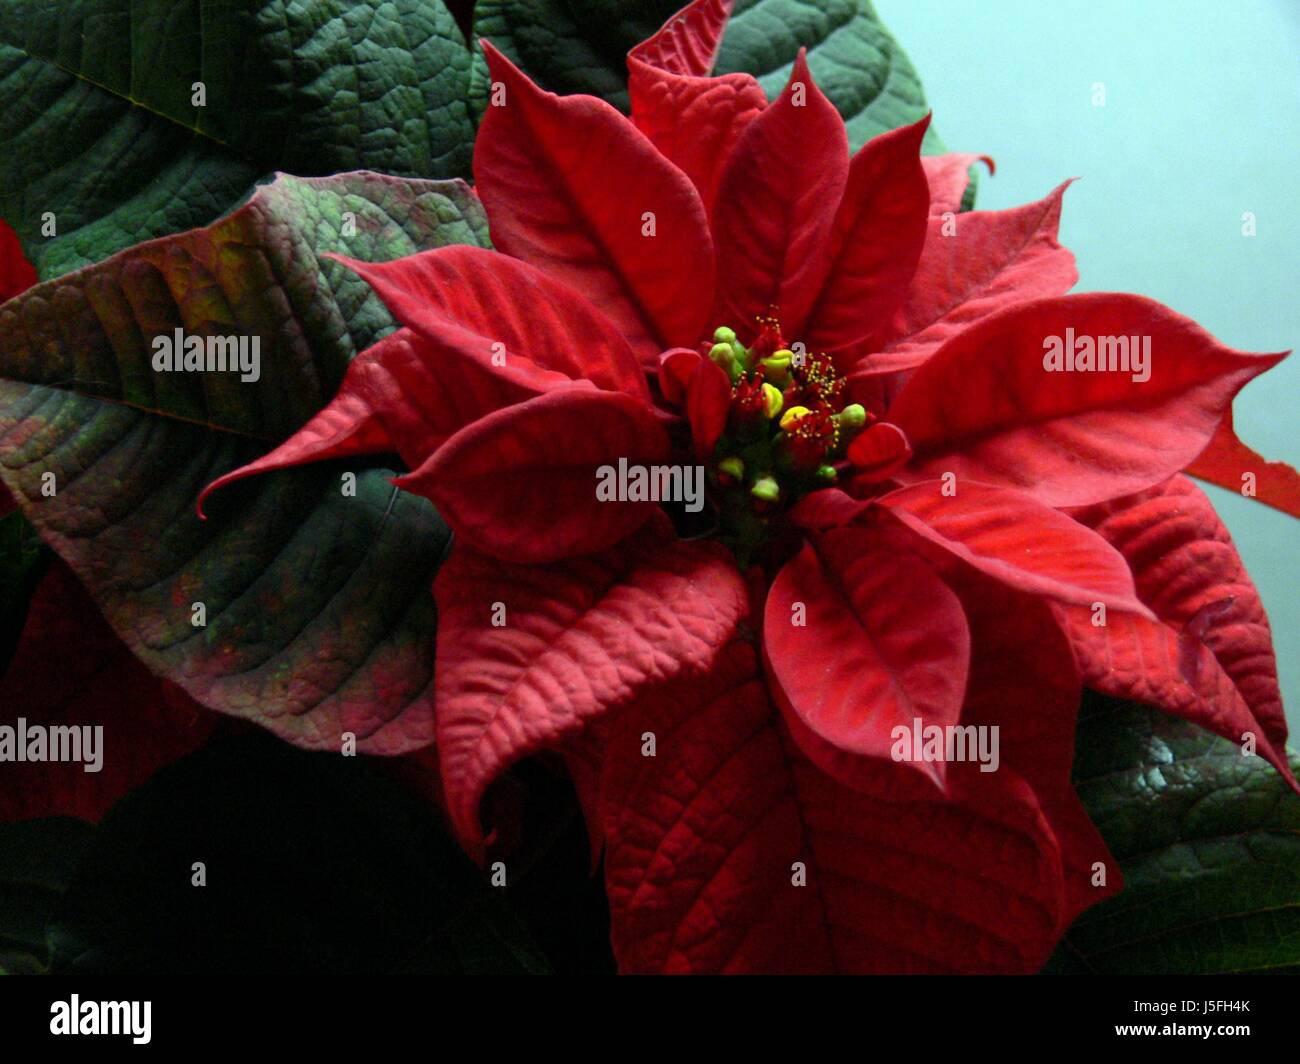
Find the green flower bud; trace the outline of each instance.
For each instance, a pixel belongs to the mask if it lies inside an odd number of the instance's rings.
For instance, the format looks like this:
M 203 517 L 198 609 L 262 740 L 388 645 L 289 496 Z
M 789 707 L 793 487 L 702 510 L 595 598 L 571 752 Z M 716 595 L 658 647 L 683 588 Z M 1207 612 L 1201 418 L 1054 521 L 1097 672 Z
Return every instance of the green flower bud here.
M 781 383 L 788 379 L 792 356 L 789 351 L 779 351 L 762 360 L 760 364 L 764 369 L 766 377 L 770 380 Z
M 743 460 L 739 457 L 734 455 L 726 458 L 718 463 L 718 468 L 719 472 L 726 475 L 736 481 L 743 480 L 745 468 Z
M 777 502 L 780 497 L 780 485 L 772 476 L 764 476 L 757 479 L 751 488 L 751 495 L 757 499 L 771 503 Z
M 713 344 L 709 352 L 710 359 L 726 371 L 733 384 L 743 372 L 737 361 L 732 346 L 724 341 Z
M 865 409 L 862 405 L 855 403 L 847 405 L 840 413 L 834 415 L 834 419 L 841 428 L 856 429 L 863 427 L 866 423 L 867 418 Z

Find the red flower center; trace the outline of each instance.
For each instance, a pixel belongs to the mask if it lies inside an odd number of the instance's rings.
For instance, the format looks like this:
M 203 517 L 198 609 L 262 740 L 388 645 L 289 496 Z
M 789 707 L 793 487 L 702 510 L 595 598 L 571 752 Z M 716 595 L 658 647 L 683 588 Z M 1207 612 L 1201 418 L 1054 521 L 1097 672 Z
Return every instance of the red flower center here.
M 809 352 L 802 342 L 786 342 L 776 316 L 759 318 L 756 338 L 747 348 L 729 326 L 718 327 L 707 347 L 707 356 L 727 372 L 733 386 L 726 430 L 715 447 L 710 468 L 711 478 L 720 491 L 723 534 L 750 550 L 764 537 L 768 517 L 790 506 L 805 494 L 836 482 L 849 443 L 872 419 L 861 405 L 844 403 L 845 380 L 838 375 L 833 360 L 823 352 Z

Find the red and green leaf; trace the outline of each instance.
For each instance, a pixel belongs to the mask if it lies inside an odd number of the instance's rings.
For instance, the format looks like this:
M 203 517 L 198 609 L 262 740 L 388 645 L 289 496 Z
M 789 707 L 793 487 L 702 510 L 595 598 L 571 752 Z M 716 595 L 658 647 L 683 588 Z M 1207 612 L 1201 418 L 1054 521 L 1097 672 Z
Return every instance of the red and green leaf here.
M 446 243 L 481 243 L 485 223 L 467 186 L 355 174 L 309 181 L 283 177 L 259 190 L 247 205 L 206 229 L 154 241 L 33 289 L 0 306 L 0 476 L 46 540 L 84 581 L 112 626 L 144 662 L 209 707 L 258 721 L 297 744 L 337 748 L 343 732 L 353 732 L 361 750 L 397 753 L 431 742 L 434 608 L 428 593 L 448 532 L 426 501 L 394 490 L 382 468 L 324 466 L 284 472 L 224 492 L 209 503 L 206 525 L 193 512 L 204 484 L 259 457 L 302 425 L 333 396 L 350 358 L 393 328 L 392 319 L 367 285 L 324 252 L 387 260 Z M 151 340 L 179 328 L 199 336 L 257 336 L 261 342 L 259 380 L 241 383 L 236 373 L 155 373 Z M 343 472 L 356 473 L 356 495 L 343 492 Z M 194 624 L 194 603 L 205 605 L 206 627 Z

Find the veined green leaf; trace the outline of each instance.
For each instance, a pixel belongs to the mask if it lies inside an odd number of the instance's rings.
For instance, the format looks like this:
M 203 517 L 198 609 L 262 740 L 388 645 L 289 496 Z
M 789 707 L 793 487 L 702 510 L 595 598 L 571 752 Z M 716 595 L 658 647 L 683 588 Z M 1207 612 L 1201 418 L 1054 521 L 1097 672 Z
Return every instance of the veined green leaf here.
M 1244 756 L 1242 747 L 1162 712 L 1130 704 L 1098 701 L 1080 719 L 1075 773 L 1078 792 L 1125 874 L 1125 890 L 1079 917 L 1048 967 L 1048 971 L 1140 974 L 1266 972 L 1300 972 L 1300 799 L 1260 756 Z M 1292 767 L 1300 771 L 1300 757 L 1291 755 Z
M 467 103 L 469 53 L 461 32 L 441 0 L 219 0 L 8 0 L 0 9 L 0 195 L 0 215 L 13 225 L 42 278 L 47 279 L 145 240 L 207 223 L 238 202 L 258 176 L 277 169 L 312 175 L 364 168 L 405 176 L 435 178 L 467 175 L 473 132 Z

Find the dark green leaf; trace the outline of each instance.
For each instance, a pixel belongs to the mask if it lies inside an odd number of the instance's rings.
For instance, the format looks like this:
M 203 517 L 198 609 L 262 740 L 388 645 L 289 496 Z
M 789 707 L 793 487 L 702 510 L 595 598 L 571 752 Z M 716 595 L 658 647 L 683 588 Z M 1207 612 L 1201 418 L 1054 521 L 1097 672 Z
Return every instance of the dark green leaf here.
M 14 226 L 42 278 L 52 277 L 147 239 L 205 224 L 237 202 L 259 175 L 278 169 L 310 175 L 365 168 L 406 176 L 431 178 L 467 175 L 473 131 L 467 103 L 469 55 L 463 36 L 441 0 L 243 0 L 215 3 L 193 0 L 8 0 L 0 9 L 0 144 L 0 214 Z M 205 92 L 204 106 L 194 106 L 196 82 Z
M 474 37 L 487 39 L 515 61 L 534 81 L 551 91 L 563 94 L 587 94 L 600 96 L 626 112 L 628 108 L 626 54 L 634 46 L 651 35 L 683 4 L 682 0 L 479 0 L 474 9 Z M 488 94 L 486 65 L 480 50 L 475 49 L 472 93 L 479 111 L 485 106 Z
M 432 816 L 427 802 L 389 777 L 379 760 L 299 752 L 265 735 L 219 741 L 161 771 L 116 806 L 101 824 L 49 931 L 55 972 L 123 973 L 529 973 L 546 971 L 546 962 L 506 903 L 503 890 L 489 885 L 490 871 L 476 869 Z M 201 863 L 204 885 L 196 885 L 195 862 Z
M 45 971 L 49 963 L 46 941 L 46 922 L 62 897 L 80 858 L 95 830 L 91 824 L 68 816 L 49 819 L 0 824 L 0 972 L 11 974 L 31 974 Z
M 520 762 L 491 786 L 484 800 L 485 822 L 496 825 L 498 841 L 488 860 L 503 859 L 510 870 L 506 895 L 514 912 L 523 920 L 556 972 L 563 974 L 615 974 L 616 964 L 611 947 L 609 906 L 600 869 L 593 870 L 589 841 L 581 807 L 563 764 L 549 754 Z
M 212 499 L 206 524 L 193 513 L 197 494 L 211 479 L 264 453 L 302 424 L 334 395 L 349 358 L 394 327 L 386 311 L 366 284 L 341 265 L 320 258 L 327 250 L 379 262 L 443 244 L 486 242 L 486 223 L 476 199 L 464 183 L 409 181 L 363 173 L 316 179 L 279 178 L 237 211 L 206 229 L 151 242 L 31 290 L 0 307 L 0 475 L 45 539 L 73 566 L 117 631 L 145 662 L 211 707 L 256 720 L 296 743 L 336 748 L 342 731 L 353 731 L 363 751 L 398 752 L 432 740 L 431 689 L 435 619 L 430 587 L 449 535 L 427 500 L 393 489 L 386 470 L 357 467 L 356 497 L 345 496 L 340 467 L 311 466 L 238 484 Z M 181 326 L 189 334 L 259 337 L 262 376 L 249 384 L 230 372 L 165 373 L 152 370 L 152 339 Z M 44 472 L 53 472 L 58 494 L 48 498 L 40 491 Z M 206 627 L 192 624 L 195 602 L 205 604 Z
M 27 606 L 48 561 L 48 551 L 44 549 L 38 534 L 20 510 L 0 517 L 0 676 L 4 675 L 18 642 L 27 613 Z
M 1165 973 L 1300 972 L 1300 799 L 1260 756 L 1244 756 L 1241 748 L 1184 721 L 1141 706 L 1099 700 L 1080 720 L 1075 782 L 1089 812 L 1124 871 L 1124 892 L 1083 914 L 1070 931 L 1048 970 L 1111 973 Z M 1300 759 L 1292 755 L 1292 767 L 1300 771 Z

